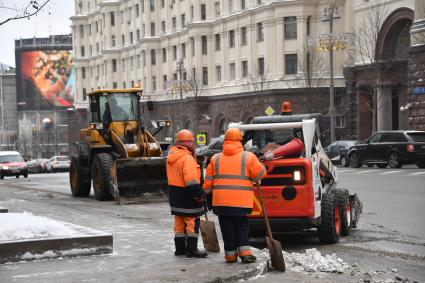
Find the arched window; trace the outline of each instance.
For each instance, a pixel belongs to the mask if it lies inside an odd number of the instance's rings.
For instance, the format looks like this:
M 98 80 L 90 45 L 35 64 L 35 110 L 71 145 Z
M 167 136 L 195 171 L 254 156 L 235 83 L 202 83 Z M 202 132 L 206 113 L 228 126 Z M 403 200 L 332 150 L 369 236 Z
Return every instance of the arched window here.
M 225 133 L 228 128 L 228 123 L 225 118 L 223 118 L 220 120 L 219 127 L 219 135 L 224 135 Z

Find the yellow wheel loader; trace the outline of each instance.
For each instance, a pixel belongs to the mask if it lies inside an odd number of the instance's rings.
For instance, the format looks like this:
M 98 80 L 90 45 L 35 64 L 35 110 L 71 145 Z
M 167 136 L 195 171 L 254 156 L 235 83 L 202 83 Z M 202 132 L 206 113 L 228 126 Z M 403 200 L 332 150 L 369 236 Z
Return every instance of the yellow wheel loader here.
M 71 158 L 70 171 L 70 184 L 73 197 L 89 197 L 92 183 L 95 198 L 100 201 L 115 199 L 119 204 L 145 202 L 163 200 L 166 196 L 166 187 L 167 183 L 165 165 L 161 144 L 146 130 L 141 120 L 139 103 L 142 92 L 141 88 L 122 90 L 97 90 L 88 94 L 90 101 L 90 108 L 91 120 L 89 126 L 80 131 L 80 141 L 75 143 L 77 154 Z M 170 125 L 170 121 L 158 121 L 159 130 Z

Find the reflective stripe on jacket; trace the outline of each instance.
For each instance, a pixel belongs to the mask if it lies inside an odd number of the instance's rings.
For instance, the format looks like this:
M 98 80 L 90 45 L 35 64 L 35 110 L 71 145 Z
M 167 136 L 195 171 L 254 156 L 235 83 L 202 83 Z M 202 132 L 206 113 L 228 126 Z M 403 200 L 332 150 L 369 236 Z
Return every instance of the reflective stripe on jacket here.
M 243 151 L 243 147 L 239 141 L 231 141 L 225 140 L 223 147 L 223 152 L 213 156 L 210 163 L 207 168 L 206 175 L 204 182 L 203 188 L 206 193 L 213 192 L 213 212 L 219 215 L 245 215 L 251 212 L 253 205 L 253 180 L 257 181 L 265 177 L 266 171 L 263 165 L 253 153 Z
M 169 201 L 171 210 L 171 214 L 182 216 L 199 216 L 204 213 L 203 194 L 200 185 L 200 169 L 190 151 L 186 147 L 180 146 L 174 146 L 170 149 L 166 166 L 169 194 Z

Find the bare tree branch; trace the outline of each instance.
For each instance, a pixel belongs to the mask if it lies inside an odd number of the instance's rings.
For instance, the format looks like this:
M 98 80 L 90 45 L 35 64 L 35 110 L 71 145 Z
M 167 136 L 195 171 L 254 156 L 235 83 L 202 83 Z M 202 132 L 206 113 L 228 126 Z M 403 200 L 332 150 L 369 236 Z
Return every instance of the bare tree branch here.
M 15 17 L 7 18 L 7 19 L 0 22 L 0 26 L 12 20 L 17 20 L 25 18 L 29 18 L 39 13 L 47 4 L 51 0 L 47 0 L 42 4 L 40 6 L 36 0 L 31 0 L 27 5 L 21 12 L 17 11 L 18 13 Z M 5 9 L 10 9 L 15 10 L 13 9 L 8 7 L 2 6 L 0 8 Z

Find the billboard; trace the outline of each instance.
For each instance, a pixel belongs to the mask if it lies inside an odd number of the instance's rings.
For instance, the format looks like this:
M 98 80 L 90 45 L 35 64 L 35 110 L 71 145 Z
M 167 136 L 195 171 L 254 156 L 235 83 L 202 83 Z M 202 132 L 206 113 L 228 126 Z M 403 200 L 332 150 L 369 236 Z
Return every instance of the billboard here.
M 28 51 L 16 51 L 17 73 L 17 87 L 18 91 L 17 96 L 18 110 L 49 110 L 56 107 L 65 108 L 73 106 L 75 96 L 76 98 L 75 75 L 72 65 L 71 54 L 69 50 L 32 50 Z

